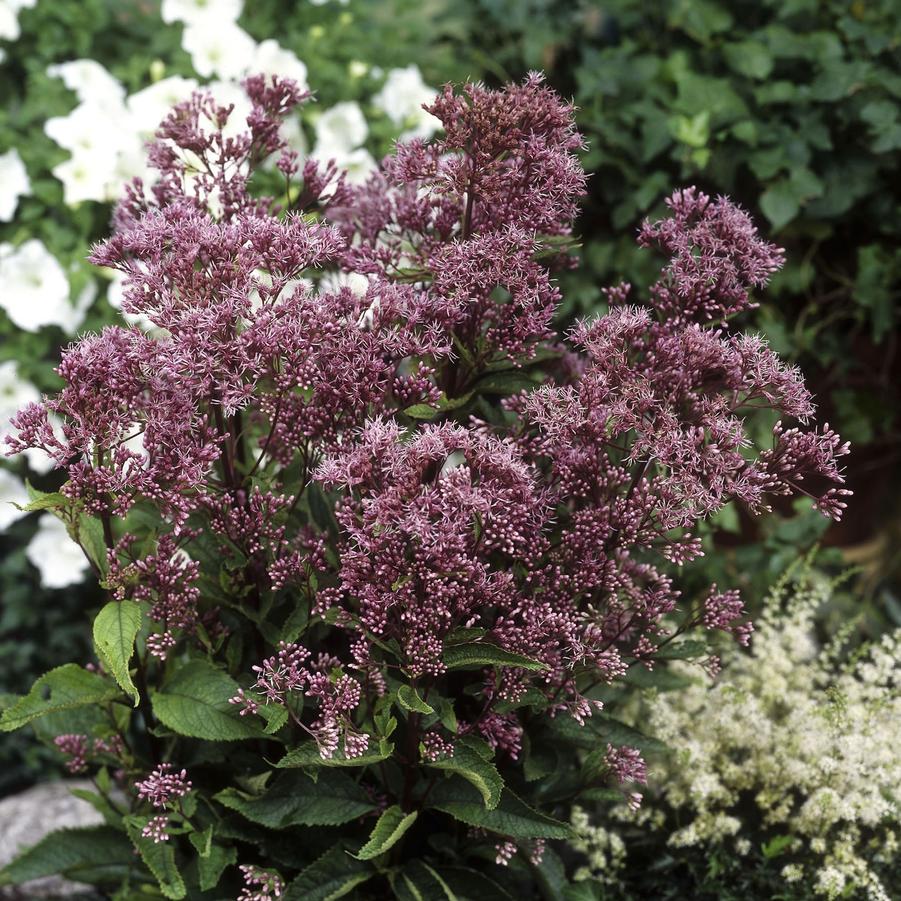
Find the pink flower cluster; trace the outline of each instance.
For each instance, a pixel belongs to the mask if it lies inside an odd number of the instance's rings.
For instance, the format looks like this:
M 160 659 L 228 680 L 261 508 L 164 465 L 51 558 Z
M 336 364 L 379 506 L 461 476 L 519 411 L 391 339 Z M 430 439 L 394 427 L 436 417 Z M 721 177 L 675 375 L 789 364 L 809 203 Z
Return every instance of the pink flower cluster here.
M 91 258 L 125 274 L 124 309 L 152 327 L 109 328 L 68 348 L 58 371 L 65 384 L 58 395 L 17 414 L 11 451 L 40 446 L 69 471 L 63 493 L 106 524 L 110 583 L 116 596 L 148 601 L 159 628 L 147 645 L 158 659 L 201 631 L 208 641 L 225 630 L 216 592 L 229 596 L 231 615 L 259 625 L 268 613 L 307 599 L 314 626 L 331 629 L 325 648 L 289 643 L 255 667 L 256 681 L 232 700 L 248 715 L 267 703 L 291 707 L 292 692 L 314 700 L 313 712 L 292 720 L 315 739 L 323 756 L 364 754 L 370 740 L 359 724 L 386 689 L 390 667 L 429 688 L 446 675 L 448 648 L 480 642 L 530 665 L 487 668 L 476 694 L 458 710 L 458 734 L 478 736 L 513 760 L 521 753 L 523 728 L 518 712 L 500 707 L 537 690 L 551 716 L 567 713 L 581 723 L 597 707 L 586 688 L 619 678 L 635 660 L 650 666 L 660 647 L 693 625 L 727 631 L 746 642 L 750 630 L 737 594 L 715 592 L 694 605 L 684 602 L 667 569 L 701 554 L 696 525 L 731 501 L 762 512 L 773 496 L 807 492 L 824 515 L 839 518 L 847 494 L 838 460 L 849 450 L 833 431 L 803 428 L 815 408 L 798 371 L 780 361 L 761 338 L 730 331 L 729 317 L 746 309 L 783 260 L 782 250 L 760 239 L 746 212 L 688 187 L 669 198 L 670 216 L 643 225 L 638 242 L 668 256 L 646 305 L 632 299 L 628 284 L 608 289 L 609 312 L 574 328 L 567 346 L 553 339 L 552 318 L 560 297 L 551 271 L 572 263 L 566 252 L 584 182 L 572 109 L 531 74 L 520 86 L 446 88 L 429 109 L 445 126 L 442 139 L 401 144 L 364 186 L 348 186 L 332 165 L 298 164 L 279 137 L 280 118 L 305 96 L 289 81 L 251 78 L 246 85 L 253 107 L 242 133 L 225 136 L 230 113 L 202 93 L 172 111 L 150 155 L 161 177 L 150 193 L 136 183 L 116 213 L 117 232 Z M 160 535 L 150 550 L 114 533 L 119 518 L 141 502 L 161 517 Z M 250 177 L 260 160 L 275 153 L 288 185 L 284 205 L 249 191 Z M 775 427 L 771 447 L 753 447 L 745 420 L 760 408 L 801 424 Z M 503 396 L 504 389 L 538 360 L 542 387 Z M 424 748 L 429 757 L 449 754 L 453 740 L 435 729 Z M 357 291 L 336 275 L 363 276 Z M 628 754 L 610 765 L 625 772 Z
M 83 773 L 87 770 L 89 758 L 106 755 L 118 761 L 121 757 L 125 750 L 123 742 L 119 735 L 114 735 L 107 739 L 95 738 L 92 742 L 87 735 L 76 733 L 68 733 L 59 735 L 54 738 L 54 744 L 59 751 L 69 758 L 66 762 L 66 769 L 73 774 Z
M 236 901 L 273 901 L 283 896 L 285 886 L 284 882 L 278 874 L 255 866 L 246 865 L 239 866 L 245 884 Z
M 336 657 L 323 653 L 314 660 L 310 660 L 310 652 L 300 645 L 281 642 L 277 654 L 252 667 L 257 674 L 257 680 L 251 687 L 252 695 L 243 689 L 229 701 L 241 707 L 241 715 L 259 713 L 259 699 L 265 703 L 284 706 L 289 704 L 290 692 L 298 692 L 316 701 L 320 713 L 310 726 L 296 721 L 316 742 L 322 758 L 333 758 L 343 741 L 344 756 L 356 759 L 368 749 L 369 738 L 354 727 L 352 715 L 361 702 L 361 684 L 352 675 L 337 672 L 341 669 L 341 661 Z
M 193 783 L 188 779 L 186 769 L 176 773 L 171 763 L 162 763 L 144 779 L 135 783 L 139 799 L 147 801 L 158 810 L 172 809 L 178 806 L 177 802 L 191 790 Z M 157 843 L 169 840 L 168 828 L 170 819 L 168 814 L 164 813 L 152 817 L 142 831 L 142 835 Z

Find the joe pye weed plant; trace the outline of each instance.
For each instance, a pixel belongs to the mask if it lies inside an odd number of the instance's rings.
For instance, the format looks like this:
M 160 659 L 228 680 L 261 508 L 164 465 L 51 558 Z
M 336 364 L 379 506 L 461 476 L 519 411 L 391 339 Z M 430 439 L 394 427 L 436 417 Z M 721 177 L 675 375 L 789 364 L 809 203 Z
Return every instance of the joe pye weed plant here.
M 253 77 L 244 83 L 253 109 L 237 134 L 229 112 L 201 92 L 172 110 L 148 152 L 159 181 L 131 186 L 117 209 L 114 234 L 91 258 L 125 274 L 123 311 L 148 323 L 87 336 L 66 350 L 58 371 L 66 387 L 17 414 L 10 451 L 39 447 L 69 473 L 59 494 L 35 495 L 32 506 L 54 510 L 86 553 L 110 597 L 93 622 L 97 661 L 53 669 L 3 711 L 3 730 L 31 727 L 94 779 L 104 826 L 52 835 L 3 871 L 8 882 L 60 871 L 128 898 L 372 898 L 562 896 L 567 876 L 549 841 L 567 838 L 570 799 L 617 782 L 634 807 L 646 768 L 625 727 L 602 710 L 598 689 L 665 658 L 698 657 L 716 667 L 694 631 L 719 629 L 746 643 L 750 632 L 738 594 L 712 586 L 702 599 L 681 598 L 668 569 L 700 553 L 695 524 L 734 499 L 762 511 L 771 496 L 806 491 L 824 514 L 837 518 L 845 502 L 837 459 L 848 450 L 833 432 L 802 427 L 814 408 L 799 376 L 755 337 L 732 332 L 728 324 L 782 263 L 782 251 L 762 240 L 742 210 L 690 188 L 672 194 L 668 218 L 644 225 L 638 240 L 668 257 L 646 303 L 631 303 L 627 284 L 609 290 L 610 312 L 560 337 L 552 327 L 559 296 L 551 272 L 571 264 L 572 224 L 585 182 L 571 108 L 533 77 L 501 90 L 446 87 L 428 109 L 444 125 L 442 138 L 403 142 L 364 185 L 349 185 L 334 165 L 299 161 L 278 136 L 281 119 L 307 96 L 291 81 Z M 769 448 L 751 446 L 742 418 L 761 406 L 802 424 L 777 425 Z M 275 153 L 285 186 L 279 198 L 255 191 L 256 167 Z

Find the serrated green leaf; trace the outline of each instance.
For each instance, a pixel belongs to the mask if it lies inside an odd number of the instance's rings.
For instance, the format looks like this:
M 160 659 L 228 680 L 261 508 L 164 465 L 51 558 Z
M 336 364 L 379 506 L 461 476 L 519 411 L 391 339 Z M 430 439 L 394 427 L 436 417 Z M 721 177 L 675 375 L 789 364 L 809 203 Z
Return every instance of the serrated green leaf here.
M 74 664 L 66 664 L 45 674 L 36 681 L 29 693 L 3 712 L 0 722 L 0 731 L 12 731 L 42 716 L 78 707 L 93 706 L 120 697 L 120 690 L 117 685 L 97 673 L 90 672 Z
M 679 642 L 670 644 L 663 647 L 654 655 L 656 659 L 671 659 L 675 660 L 684 659 L 690 659 L 707 656 L 709 653 L 709 648 L 706 642 L 699 640 L 686 640 Z
M 99 519 L 85 514 L 80 514 L 74 527 L 69 526 L 69 534 L 83 549 L 101 576 L 105 576 L 108 570 L 107 549 L 102 523 Z
M 121 830 L 105 826 L 93 826 L 84 828 L 64 829 L 50 833 L 34 846 L 25 850 L 0 871 L 0 884 L 19 884 L 50 875 L 60 874 L 80 882 L 116 882 L 126 875 L 133 862 L 133 847 Z
M 44 492 L 37 489 L 26 479 L 25 486 L 29 499 L 29 503 L 24 505 L 14 504 L 17 508 L 25 512 L 30 512 L 55 509 L 64 508 L 72 504 L 70 499 L 58 492 Z
M 252 796 L 232 788 L 225 789 L 214 796 L 215 800 L 251 821 L 272 829 L 281 829 L 291 826 L 307 826 L 340 825 L 374 810 L 374 804 L 360 785 L 343 773 L 324 769 L 315 782 L 302 772 L 289 772 L 281 774 L 261 796 Z
M 209 857 L 211 852 L 213 832 L 213 826 L 211 825 L 202 831 L 196 831 L 189 834 L 189 839 L 200 857 Z
M 668 750 L 667 745 L 663 742 L 651 736 L 646 735 L 633 727 L 605 714 L 592 718 L 592 728 L 604 741 L 616 746 L 628 745 L 646 753 L 663 753 Z
M 457 774 L 470 783 L 478 790 L 482 797 L 484 806 L 491 811 L 499 805 L 503 788 L 503 781 L 495 766 L 481 756 L 473 748 L 458 742 L 454 748 L 454 755 L 433 761 L 424 761 L 427 767 Z
M 510 395 L 519 393 L 520 391 L 534 389 L 537 383 L 526 372 L 516 369 L 492 373 L 482 378 L 475 384 L 473 392 L 484 394 Z
M 218 884 L 224 870 L 237 862 L 237 849 L 231 845 L 227 847 L 213 844 L 210 849 L 210 853 L 206 856 L 200 855 L 197 860 L 198 879 L 201 890 L 207 891 L 213 888 Z
M 369 864 L 358 860 L 348 854 L 340 844 L 330 850 L 300 873 L 298 877 L 287 886 L 283 897 L 284 901 L 334 901 L 349 894 L 356 887 L 376 874 Z
M 432 867 L 420 860 L 413 860 L 406 865 L 399 875 L 394 877 L 392 884 L 395 896 L 400 901 L 460 901 L 444 879 Z
M 426 404 L 420 403 L 404 408 L 403 413 L 411 418 L 419 420 L 431 420 L 438 416 L 441 411 L 436 407 Z
M 439 400 L 439 408 L 441 412 L 455 410 L 466 405 L 472 399 L 474 392 L 470 391 L 463 395 L 449 399 L 443 392 Z
M 483 828 L 496 833 L 516 839 L 535 838 L 564 839 L 572 837 L 572 830 L 568 825 L 530 808 L 508 788 L 504 789 L 498 806 L 494 809 L 487 809 L 477 788 L 457 777 L 436 785 L 427 803 L 428 807 L 441 811 L 468 825 Z
M 411 685 L 403 684 L 398 688 L 397 695 L 398 702 L 403 710 L 410 712 L 414 712 L 426 715 L 434 713 L 434 709 L 424 701 L 420 697 L 416 691 Z
M 125 819 L 128 835 L 143 861 L 158 882 L 161 891 L 165 897 L 177 901 L 184 898 L 187 894 L 184 882 L 175 861 L 175 853 L 171 842 L 157 842 L 142 836 L 142 831 L 149 821 L 151 817 L 130 816 Z
M 287 722 L 289 718 L 289 713 L 286 706 L 275 704 L 260 705 L 258 712 L 266 721 L 266 725 L 263 730 L 267 734 L 273 734 L 279 731 Z
M 373 829 L 369 839 L 355 856 L 360 860 L 368 860 L 376 857 L 387 851 L 399 840 L 415 821 L 418 815 L 416 811 L 405 815 L 398 805 L 393 805 L 384 811 Z
M 547 665 L 531 658 L 502 649 L 486 642 L 475 642 L 466 644 L 453 645 L 446 647 L 442 656 L 446 667 L 450 670 L 455 669 L 474 668 L 488 665 L 516 667 L 532 671 L 542 671 L 548 669 Z
M 435 869 L 445 883 L 453 892 L 459 901 L 514 901 L 514 897 L 496 882 L 480 872 L 461 866 L 447 867 L 443 866 Z
M 454 708 L 453 703 L 447 698 L 440 697 L 436 700 L 436 704 L 439 720 L 446 729 L 452 734 L 456 734 L 458 727 L 458 722 Z
M 128 599 L 108 602 L 98 614 L 93 623 L 93 638 L 96 652 L 100 660 L 119 685 L 132 698 L 135 708 L 139 703 L 139 693 L 132 680 L 128 666 L 134 651 L 134 644 L 142 623 L 142 610 L 138 603 Z
M 161 691 L 152 696 L 153 712 L 163 725 L 180 735 L 214 741 L 232 741 L 261 737 L 263 731 L 249 718 L 240 716 L 235 705 L 229 704 L 229 699 L 237 694 L 238 686 L 232 678 L 205 660 L 194 660 L 181 667 Z
M 331 768 L 361 767 L 380 762 L 388 758 L 394 750 L 394 744 L 383 737 L 375 747 L 371 747 L 366 753 L 358 757 L 350 758 L 337 754 L 330 758 L 322 758 L 317 744 L 313 740 L 304 743 L 294 749 L 288 751 L 285 755 L 276 765 L 279 769 L 309 767 L 316 768 L 320 767 Z

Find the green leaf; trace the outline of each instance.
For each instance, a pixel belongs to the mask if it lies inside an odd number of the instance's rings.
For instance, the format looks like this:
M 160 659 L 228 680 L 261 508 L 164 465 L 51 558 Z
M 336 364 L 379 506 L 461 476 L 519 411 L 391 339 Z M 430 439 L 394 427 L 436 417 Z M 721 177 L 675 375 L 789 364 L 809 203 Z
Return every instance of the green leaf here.
M 669 644 L 660 649 L 655 655 L 655 659 L 690 659 L 707 656 L 709 653 L 709 648 L 706 642 L 699 640 L 685 640 L 680 642 Z
M 235 706 L 229 703 L 229 699 L 237 694 L 238 686 L 232 678 L 205 660 L 194 660 L 181 667 L 159 693 L 152 696 L 153 712 L 163 725 L 180 735 L 214 741 L 231 741 L 261 737 L 262 732 L 258 726 L 246 717 L 241 717 Z
M 383 738 L 376 747 L 370 747 L 365 754 L 354 758 L 336 755 L 326 759 L 320 756 L 318 745 L 313 740 L 305 742 L 296 748 L 288 751 L 282 759 L 275 765 L 279 768 L 322 767 L 330 768 L 361 767 L 380 762 L 388 758 L 394 750 L 394 744 Z
M 33 487 L 27 479 L 25 482 L 26 489 L 29 499 L 29 503 L 25 505 L 14 504 L 17 508 L 25 512 L 57 509 L 67 507 L 73 503 L 70 499 L 58 492 L 53 492 L 47 493 Z
M 504 789 L 498 806 L 494 809 L 487 809 L 480 794 L 473 786 L 459 778 L 453 778 L 436 786 L 429 799 L 428 806 L 448 814 L 467 825 L 484 828 L 490 831 L 516 839 L 535 838 L 566 839 L 572 837 L 572 830 L 568 825 L 530 808 L 508 788 Z
M 138 707 L 139 693 L 132 680 L 128 665 L 134 651 L 134 643 L 142 623 L 142 611 L 139 604 L 131 600 L 108 602 L 98 614 L 93 623 L 93 640 L 98 657 L 104 666 L 116 680 L 120 687 L 132 698 L 134 706 Z
M 458 722 L 452 701 L 446 698 L 438 697 L 436 703 L 439 719 L 443 726 L 452 734 L 456 734 L 458 727 Z
M 186 897 L 186 888 L 175 861 L 175 853 L 171 842 L 157 842 L 142 836 L 142 829 L 149 823 L 150 817 L 129 816 L 125 821 L 128 835 L 143 861 L 156 879 L 164 896 L 175 901 Z
M 418 815 L 416 811 L 405 815 L 398 805 L 393 805 L 384 811 L 373 829 L 369 839 L 355 856 L 360 860 L 367 860 L 377 857 L 391 848 L 404 834 L 415 821 Z
M 796 192 L 787 180 L 783 179 L 774 183 L 760 196 L 760 207 L 771 223 L 775 230 L 779 230 L 793 220 L 800 210 L 800 204 Z
M 36 681 L 29 693 L 3 712 L 0 722 L 0 731 L 13 731 L 37 718 L 53 713 L 79 707 L 97 705 L 120 697 L 120 690 L 114 683 L 100 675 L 83 669 L 75 664 L 66 664 L 45 674 Z
M 298 877 L 288 885 L 283 896 L 283 901 L 334 901 L 349 894 L 354 888 L 371 878 L 375 873 L 371 866 L 350 856 L 342 846 L 338 845 L 330 850 L 300 873 Z
M 482 378 L 475 384 L 473 392 L 484 394 L 511 395 L 519 393 L 520 391 L 534 389 L 537 383 L 526 373 L 518 369 L 492 373 Z
M 52 832 L 35 845 L 23 852 L 0 871 L 0 884 L 17 884 L 59 873 L 79 882 L 115 882 L 122 879 L 133 864 L 133 847 L 122 831 L 106 826 L 93 826 L 84 828 L 66 829 Z
M 252 796 L 229 787 L 213 797 L 224 806 L 236 811 L 252 822 L 274 829 L 281 829 L 291 826 L 309 826 L 340 825 L 372 811 L 374 807 L 372 801 L 360 785 L 343 773 L 324 770 L 315 782 L 303 772 L 282 773 L 261 796 Z
M 761 80 L 767 79 L 771 73 L 774 65 L 773 57 L 766 45 L 757 41 L 748 40 L 724 45 L 723 53 L 728 64 L 733 70 L 746 77 Z
M 275 704 L 267 704 L 259 706 L 258 713 L 266 720 L 266 725 L 263 731 L 267 734 L 273 734 L 278 732 L 287 722 L 289 718 L 289 712 L 286 706 Z
M 593 719 L 592 727 L 603 740 L 615 746 L 622 746 L 627 745 L 636 748 L 640 751 L 650 753 L 663 753 L 668 750 L 667 745 L 658 739 L 646 735 L 629 725 L 602 713 Z
M 490 810 L 495 809 L 500 802 L 503 789 L 503 781 L 495 766 L 481 756 L 473 749 L 461 743 L 455 743 L 453 756 L 425 762 L 428 767 L 459 775 L 473 785 L 481 794 L 485 807 Z
M 777 835 L 761 846 L 761 850 L 765 859 L 771 859 L 779 856 L 793 844 L 795 840 L 792 835 Z
M 411 418 L 419 420 L 431 420 L 438 416 L 441 411 L 437 408 L 427 404 L 422 403 L 412 405 L 404 409 L 403 413 Z
M 218 883 L 224 870 L 237 862 L 237 849 L 233 846 L 226 847 L 213 844 L 208 855 L 200 855 L 197 859 L 198 879 L 201 890 L 206 891 L 215 887 Z
M 105 576 L 108 568 L 107 550 L 102 523 L 99 519 L 80 513 L 75 527 L 69 526 L 69 534 L 84 550 L 90 560 L 94 565 L 101 575 Z
M 440 867 L 436 871 L 451 890 L 459 901 L 514 901 L 513 896 L 486 875 L 465 867 L 454 866 L 452 867 Z
M 398 688 L 397 695 L 398 702 L 403 709 L 409 712 L 414 712 L 428 715 L 434 713 L 434 709 L 421 699 L 415 689 L 411 685 L 403 684 Z
M 406 865 L 399 875 L 393 878 L 392 885 L 395 897 L 400 901 L 460 901 L 445 881 L 432 867 L 420 860 L 413 860 Z
M 516 667 L 532 671 L 542 671 L 548 669 L 547 665 L 543 663 L 522 655 L 507 651 L 486 642 L 476 642 L 467 644 L 453 645 L 446 647 L 443 656 L 443 661 L 449 670 L 471 668 L 476 668 L 487 665 Z
M 710 118 L 708 110 L 703 110 L 693 116 L 676 115 L 669 120 L 669 127 L 674 139 L 692 148 L 702 148 L 707 145 L 710 135 Z
M 211 825 L 202 831 L 196 831 L 189 834 L 189 839 L 200 857 L 205 858 L 210 856 L 212 848 L 213 826 Z

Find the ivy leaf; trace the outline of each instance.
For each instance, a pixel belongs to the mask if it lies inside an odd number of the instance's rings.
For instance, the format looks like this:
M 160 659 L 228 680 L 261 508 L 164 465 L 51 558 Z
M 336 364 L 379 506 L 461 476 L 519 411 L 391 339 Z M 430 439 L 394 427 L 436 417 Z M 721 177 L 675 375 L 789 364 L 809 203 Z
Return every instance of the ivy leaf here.
M 470 747 L 461 743 L 456 743 L 453 756 L 426 762 L 428 767 L 459 775 L 473 785 L 481 795 L 486 809 L 494 810 L 500 802 L 503 789 L 503 781 L 495 766 Z
M 273 829 L 282 829 L 292 826 L 311 826 L 340 825 L 372 811 L 374 806 L 362 787 L 345 774 L 326 770 L 314 781 L 302 772 L 282 773 L 264 794 L 256 797 L 229 787 L 215 795 L 214 799 L 224 806 L 239 813 L 248 820 Z
M 365 754 L 354 758 L 336 755 L 330 758 L 321 758 L 318 746 L 315 741 L 305 742 L 296 748 L 289 750 L 275 766 L 278 768 L 323 767 L 329 768 L 352 767 L 361 767 L 380 762 L 388 758 L 394 750 L 394 744 L 383 737 L 375 748 L 370 747 Z
M 449 670 L 455 669 L 476 668 L 487 665 L 515 667 L 533 671 L 543 671 L 548 669 L 548 665 L 525 656 L 504 650 L 494 645 L 484 642 L 476 642 L 467 644 L 451 645 L 445 648 L 443 655 L 443 661 Z
M 411 685 L 403 684 L 398 688 L 397 695 L 398 702 L 403 709 L 409 712 L 414 712 L 426 715 L 434 713 L 434 709 L 421 699 L 415 689 Z
M 99 883 L 113 883 L 125 878 L 134 861 L 132 845 L 121 831 L 104 825 L 55 831 L 46 836 L 38 843 L 24 851 L 0 871 L 0 884 L 19 884 L 50 875 L 61 874 L 78 882 Z
M 86 670 L 75 664 L 65 664 L 41 676 L 34 684 L 28 694 L 4 711 L 0 723 L 0 731 L 10 732 L 36 719 L 45 715 L 78 707 L 93 706 L 112 700 L 120 696 L 120 690 L 114 683 L 100 675 Z
M 418 815 L 416 811 L 405 815 L 398 805 L 392 805 L 383 812 L 375 826 L 368 840 L 355 856 L 360 860 L 367 860 L 377 857 L 388 850 L 399 840 L 415 821 Z
M 170 842 L 156 842 L 149 838 L 144 838 L 141 833 L 151 817 L 130 816 L 125 818 L 126 829 L 133 844 L 145 864 L 156 879 L 164 896 L 175 901 L 185 898 L 187 893 L 184 882 L 175 861 L 175 852 Z
M 760 197 L 760 205 L 761 209 L 770 221 L 773 227 L 777 231 L 792 221 L 799 212 L 800 204 L 795 191 L 787 180 L 782 179 L 770 186 Z
M 459 778 L 454 778 L 436 786 L 428 802 L 429 807 L 443 812 L 468 825 L 481 828 L 516 839 L 537 838 L 564 839 L 571 838 L 573 833 L 569 826 L 529 807 L 508 788 L 504 788 L 499 805 L 494 809 L 487 809 L 478 791 L 471 785 Z
M 288 885 L 283 896 L 283 901 L 334 901 L 349 894 L 353 889 L 373 876 L 375 872 L 369 865 L 358 860 L 348 854 L 342 846 L 338 845 L 330 850 L 301 872 L 299 876 Z
M 133 705 L 137 708 L 139 701 L 139 693 L 132 680 L 128 665 L 134 651 L 134 643 L 142 623 L 142 611 L 139 604 L 131 600 L 108 602 L 98 614 L 93 623 L 93 639 L 98 658 L 120 686 L 133 699 Z
M 153 712 L 163 725 L 180 735 L 214 741 L 230 741 L 257 738 L 262 734 L 258 726 L 247 718 L 239 715 L 234 705 L 229 704 L 229 699 L 237 694 L 238 685 L 232 678 L 205 660 L 194 660 L 181 667 L 163 689 L 152 697 Z
M 762 81 L 768 78 L 772 71 L 774 65 L 774 61 L 770 51 L 766 45 L 758 41 L 747 40 L 724 45 L 723 52 L 728 65 L 735 71 L 744 76 Z

